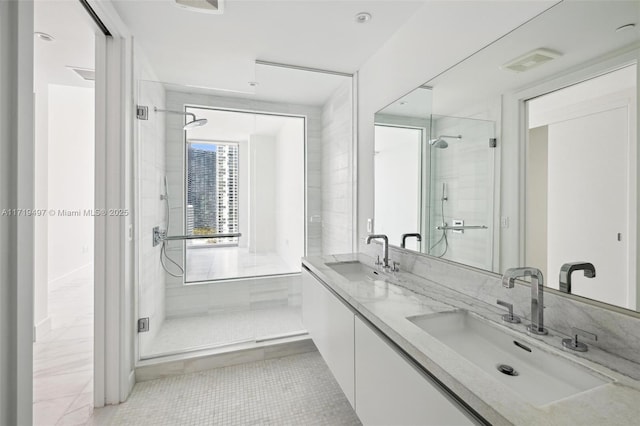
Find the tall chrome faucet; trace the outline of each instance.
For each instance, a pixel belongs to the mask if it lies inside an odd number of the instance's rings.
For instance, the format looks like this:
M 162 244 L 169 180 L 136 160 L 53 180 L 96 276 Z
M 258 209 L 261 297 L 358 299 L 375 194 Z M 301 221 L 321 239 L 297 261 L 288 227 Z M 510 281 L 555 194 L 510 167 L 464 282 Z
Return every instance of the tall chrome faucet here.
M 531 281 L 531 324 L 526 328 L 533 334 L 545 335 L 549 333 L 544 327 L 544 317 L 543 312 L 544 308 L 543 299 L 543 274 L 538 268 L 525 267 L 523 268 L 513 268 L 507 269 L 502 279 L 503 286 L 507 288 L 514 288 L 515 279 L 528 276 L 536 279 Z
M 596 274 L 595 268 L 593 264 L 588 262 L 572 262 L 563 264 L 560 270 L 559 279 L 559 287 L 560 291 L 567 293 L 571 293 L 571 275 L 574 271 L 583 270 L 584 272 L 584 276 L 588 278 L 594 278 Z
M 383 247 L 383 266 L 386 271 L 390 268 L 389 264 L 388 245 L 388 237 L 383 234 L 371 234 L 367 236 L 366 241 L 367 244 L 370 244 L 372 240 L 377 239 L 381 239 Z
M 406 239 L 410 237 L 415 237 L 417 241 L 417 242 L 421 242 L 421 234 L 419 233 L 406 233 L 401 235 L 401 248 L 405 248 L 406 246 Z

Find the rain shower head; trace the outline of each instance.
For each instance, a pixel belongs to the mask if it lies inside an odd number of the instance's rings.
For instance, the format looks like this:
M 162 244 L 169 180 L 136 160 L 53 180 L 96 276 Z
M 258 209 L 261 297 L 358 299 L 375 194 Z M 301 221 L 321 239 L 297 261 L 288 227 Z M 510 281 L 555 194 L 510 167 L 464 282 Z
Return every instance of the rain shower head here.
M 193 120 L 189 122 L 184 125 L 183 129 L 186 130 L 198 127 L 202 127 L 208 123 L 208 119 L 195 119 L 195 114 L 194 116 L 194 120 Z
M 452 136 L 445 135 L 441 135 L 437 137 L 437 138 L 429 140 L 429 145 L 430 145 L 435 148 L 437 148 L 444 149 L 448 147 L 448 143 L 443 139 L 446 138 L 462 139 L 462 135 Z
M 157 107 L 153 107 L 155 112 L 161 112 L 173 114 L 177 114 L 185 116 L 190 116 L 192 120 L 188 122 L 183 126 L 183 130 L 187 130 L 206 125 L 209 121 L 206 119 L 197 119 L 195 114 L 187 112 L 158 109 Z

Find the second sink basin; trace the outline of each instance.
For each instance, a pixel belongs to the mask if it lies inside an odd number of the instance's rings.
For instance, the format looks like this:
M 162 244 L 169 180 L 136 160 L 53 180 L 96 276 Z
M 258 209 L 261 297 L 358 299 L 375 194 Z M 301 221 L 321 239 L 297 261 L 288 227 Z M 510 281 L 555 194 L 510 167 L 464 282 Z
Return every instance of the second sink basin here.
M 350 281 L 361 281 L 382 279 L 384 278 L 378 271 L 358 261 L 347 261 L 343 262 L 333 262 L 324 264 Z
M 515 338 L 511 334 L 476 317 L 465 310 L 447 312 L 411 317 L 407 319 L 507 386 L 531 404 L 537 406 L 547 404 L 608 383 L 613 381 L 588 369 L 561 357 L 541 350 Z

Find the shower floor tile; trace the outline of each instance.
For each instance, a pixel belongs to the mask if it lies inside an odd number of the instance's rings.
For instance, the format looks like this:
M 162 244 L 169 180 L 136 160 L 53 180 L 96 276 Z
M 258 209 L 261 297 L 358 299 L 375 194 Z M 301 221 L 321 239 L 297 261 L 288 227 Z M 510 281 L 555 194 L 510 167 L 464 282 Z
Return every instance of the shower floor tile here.
M 271 425 L 361 425 L 360 421 L 318 352 L 304 354 L 222 368 L 136 384 L 128 400 L 101 416 L 102 409 L 98 409 L 89 424 L 104 424 L 101 417 L 113 425 L 248 425 L 252 424 Z
M 285 306 L 268 309 L 231 311 L 198 316 L 171 318 L 165 320 L 153 341 L 149 343 L 147 352 L 141 354 L 145 358 L 156 355 L 181 351 L 187 349 L 208 346 L 217 346 L 249 341 L 287 334 L 306 330 L 302 323 L 300 307 Z

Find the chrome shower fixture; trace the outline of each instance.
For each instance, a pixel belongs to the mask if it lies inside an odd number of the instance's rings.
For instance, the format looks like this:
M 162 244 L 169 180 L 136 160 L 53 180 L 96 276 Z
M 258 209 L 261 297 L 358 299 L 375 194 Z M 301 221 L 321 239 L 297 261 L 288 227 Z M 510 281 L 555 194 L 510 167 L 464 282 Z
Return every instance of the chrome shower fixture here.
M 437 137 L 437 138 L 429 140 L 429 145 L 434 146 L 432 147 L 443 149 L 448 147 L 448 143 L 443 138 L 462 139 L 461 135 L 454 136 L 446 135 L 441 135 Z
M 184 130 L 187 130 L 206 125 L 208 123 L 208 119 L 197 119 L 195 114 L 188 112 L 176 111 L 161 109 L 154 107 L 154 112 L 162 112 L 166 113 L 177 114 L 185 116 L 191 116 L 192 120 L 186 123 L 183 127 Z

